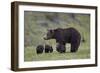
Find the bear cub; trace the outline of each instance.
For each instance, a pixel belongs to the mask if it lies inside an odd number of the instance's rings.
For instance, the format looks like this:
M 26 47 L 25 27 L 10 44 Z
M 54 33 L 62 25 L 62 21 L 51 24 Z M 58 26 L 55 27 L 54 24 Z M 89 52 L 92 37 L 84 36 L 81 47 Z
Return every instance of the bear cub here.
M 56 46 L 56 50 L 60 53 L 65 53 L 66 51 L 66 47 L 63 45 L 59 44 Z
M 53 51 L 53 50 L 52 46 L 46 44 L 45 47 L 45 53 L 52 53 Z
M 36 53 L 39 54 L 43 53 L 44 47 L 43 45 L 38 45 L 36 49 Z

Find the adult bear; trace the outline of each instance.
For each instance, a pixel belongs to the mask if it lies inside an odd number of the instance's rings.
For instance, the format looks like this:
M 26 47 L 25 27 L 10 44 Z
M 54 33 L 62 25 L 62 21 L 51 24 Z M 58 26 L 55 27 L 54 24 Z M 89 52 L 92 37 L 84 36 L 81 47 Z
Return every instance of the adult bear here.
M 66 43 L 70 43 L 71 45 L 71 50 L 69 51 L 74 52 L 76 52 L 78 50 L 80 43 L 81 39 L 81 35 L 80 34 L 75 28 L 71 27 L 70 28 L 62 29 L 63 28 L 52 29 L 48 30 L 47 35 L 44 39 L 47 40 L 51 39 L 55 39 L 58 44 L 63 45 L 64 45 L 65 47 Z

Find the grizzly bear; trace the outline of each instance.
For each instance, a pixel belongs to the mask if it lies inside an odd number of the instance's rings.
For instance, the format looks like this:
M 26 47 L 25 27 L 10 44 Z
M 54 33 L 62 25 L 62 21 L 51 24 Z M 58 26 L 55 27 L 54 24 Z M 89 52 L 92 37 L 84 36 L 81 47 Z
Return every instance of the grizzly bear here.
M 52 46 L 46 44 L 45 47 L 45 53 L 52 53 L 53 51 L 53 50 Z
M 65 53 L 66 51 L 65 45 L 59 44 L 56 46 L 56 51 L 58 51 L 60 53 Z
M 43 53 L 44 47 L 43 45 L 38 45 L 36 49 L 36 53 L 39 54 Z
M 59 45 L 64 45 L 65 47 L 66 43 L 70 43 L 71 44 L 71 48 L 70 51 L 72 52 L 76 52 L 78 50 L 80 43 L 81 39 L 81 35 L 80 34 L 75 28 L 71 27 L 69 28 L 64 28 L 66 29 L 62 28 L 52 29 L 48 30 L 48 32 L 47 33 L 45 38 L 44 36 L 44 40 L 46 40 L 55 39 L 58 44 L 59 42 Z M 62 48 L 61 47 L 61 49 L 62 49 Z

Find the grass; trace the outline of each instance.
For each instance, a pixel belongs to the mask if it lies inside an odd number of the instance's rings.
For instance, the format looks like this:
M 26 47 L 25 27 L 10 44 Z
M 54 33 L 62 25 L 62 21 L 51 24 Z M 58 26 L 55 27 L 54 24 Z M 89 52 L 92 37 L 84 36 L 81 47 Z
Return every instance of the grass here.
M 32 47 L 29 47 L 25 48 L 25 52 L 24 50 L 25 54 L 24 57 L 24 61 L 39 61 L 52 60 L 64 60 L 77 59 L 86 59 L 90 58 L 90 50 L 88 46 L 87 46 L 83 43 L 84 44 L 80 44 L 82 45 L 80 46 L 78 51 L 75 53 L 71 53 L 69 48 L 66 49 L 66 53 L 59 53 L 55 50 L 54 49 L 53 53 L 46 53 L 38 54 L 36 53 L 36 49 Z M 67 47 L 68 47 L 68 46 L 67 45 Z
M 53 60 L 62 60 L 79 59 L 85 59 L 90 58 L 90 15 L 88 14 L 78 14 L 76 13 L 72 15 L 71 13 L 56 13 L 50 12 L 52 13 L 44 12 L 37 12 L 29 11 L 25 11 L 24 24 L 25 22 L 24 31 L 24 61 L 36 61 Z M 49 40 L 44 41 L 43 38 L 46 34 L 47 33 L 47 29 L 65 28 L 69 28 L 71 27 L 75 28 L 80 32 L 82 39 L 84 36 L 85 41 L 83 44 L 81 41 L 81 44 L 77 52 L 75 53 L 71 53 L 70 50 L 70 45 L 66 46 L 66 53 L 59 53 L 55 50 L 56 48 L 55 49 L 56 44 L 55 40 Z M 52 45 L 53 49 L 54 49 L 53 53 L 49 53 L 37 54 L 36 51 L 36 46 L 40 44 L 48 44 Z

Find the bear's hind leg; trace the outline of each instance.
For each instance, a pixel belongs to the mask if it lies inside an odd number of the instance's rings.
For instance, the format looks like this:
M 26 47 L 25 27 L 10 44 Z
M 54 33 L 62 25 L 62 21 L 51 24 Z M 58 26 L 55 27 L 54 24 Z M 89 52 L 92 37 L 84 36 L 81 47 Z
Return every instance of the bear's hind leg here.
M 80 45 L 80 38 L 77 40 L 73 39 L 75 40 L 72 39 L 71 44 L 71 52 L 77 52 Z
M 78 51 L 79 45 L 80 44 L 75 43 L 73 44 L 71 44 L 71 52 L 73 52 L 73 53 Z

